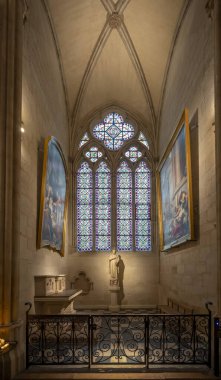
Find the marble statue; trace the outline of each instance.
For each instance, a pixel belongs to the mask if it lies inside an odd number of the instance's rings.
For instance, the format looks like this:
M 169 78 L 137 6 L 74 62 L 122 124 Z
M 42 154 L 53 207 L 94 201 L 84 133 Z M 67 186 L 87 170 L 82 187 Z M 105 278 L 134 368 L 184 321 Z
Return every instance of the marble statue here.
M 116 252 L 116 250 L 114 249 L 111 254 L 109 258 L 109 265 L 110 283 L 112 285 L 116 285 L 118 284 L 119 276 L 119 257 Z

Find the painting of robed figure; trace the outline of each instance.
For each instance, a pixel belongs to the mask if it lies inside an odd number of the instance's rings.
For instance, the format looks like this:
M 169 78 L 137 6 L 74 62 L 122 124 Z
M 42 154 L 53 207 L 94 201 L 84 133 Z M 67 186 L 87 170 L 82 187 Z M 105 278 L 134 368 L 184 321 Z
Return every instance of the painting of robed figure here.
M 57 140 L 53 137 L 49 137 L 45 139 L 44 150 L 43 175 L 42 180 L 41 197 L 39 219 L 38 244 L 38 248 L 46 246 L 58 252 L 63 256 L 64 252 L 65 235 L 66 225 L 67 199 L 67 171 L 64 157 L 60 146 Z
M 168 250 L 168 249 L 193 239 L 193 217 L 192 194 L 191 160 L 190 147 L 190 136 L 187 110 L 185 109 L 170 143 L 164 155 L 159 167 L 158 178 L 158 202 L 159 224 L 160 234 L 161 250 Z

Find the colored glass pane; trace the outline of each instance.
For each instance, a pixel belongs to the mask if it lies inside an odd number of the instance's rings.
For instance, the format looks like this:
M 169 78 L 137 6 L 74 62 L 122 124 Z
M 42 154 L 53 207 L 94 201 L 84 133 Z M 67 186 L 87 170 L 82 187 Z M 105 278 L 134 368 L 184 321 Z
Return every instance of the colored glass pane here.
M 93 134 L 97 139 L 102 141 L 106 147 L 112 150 L 118 150 L 124 143 L 126 141 L 130 139 L 134 136 L 134 128 L 130 123 L 125 123 L 123 117 L 118 114 L 113 112 L 107 115 L 102 122 L 96 125 L 93 129 Z
M 102 152 L 99 151 L 97 147 L 92 147 L 89 149 L 90 150 L 86 152 L 85 156 L 89 159 L 90 159 L 90 161 L 94 163 L 95 162 L 100 158 L 102 157 Z
M 79 148 L 80 148 L 89 141 L 89 138 L 88 133 L 85 133 L 81 140 L 79 144 Z
M 93 199 L 93 184 L 92 171 L 89 166 L 87 162 L 83 162 L 80 167 L 77 173 L 77 247 L 78 251 L 92 251 L 93 243 L 93 209 L 92 205 Z
M 132 232 L 132 173 L 130 168 L 124 160 L 119 167 L 117 171 L 117 249 L 120 250 L 126 250 L 124 251 L 132 250 L 133 245 Z
M 95 173 L 95 246 L 97 251 L 107 251 L 111 249 L 111 173 L 106 163 L 102 161 L 99 165 Z
M 125 156 L 130 159 L 131 162 L 136 162 L 141 156 L 142 158 L 142 153 L 139 151 L 137 147 L 133 146 L 131 147 L 125 152 Z
M 137 168 L 135 172 L 135 249 L 139 251 L 151 251 L 151 182 L 150 171 L 145 162 L 143 160 Z
M 138 139 L 139 141 L 149 149 L 149 145 L 146 138 L 142 132 L 140 132 Z

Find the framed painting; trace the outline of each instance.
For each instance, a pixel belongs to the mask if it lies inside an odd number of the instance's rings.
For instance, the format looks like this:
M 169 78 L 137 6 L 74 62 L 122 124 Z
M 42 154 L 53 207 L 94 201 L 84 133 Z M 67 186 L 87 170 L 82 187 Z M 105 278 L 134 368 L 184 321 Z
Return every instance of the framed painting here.
M 58 141 L 53 137 L 51 136 L 45 139 L 44 148 L 43 173 L 42 178 L 41 194 L 39 218 L 38 240 L 37 244 L 39 248 L 46 246 L 58 252 L 63 256 L 64 254 L 65 236 L 66 228 L 67 200 L 67 170 L 63 153 Z
M 188 119 L 188 111 L 185 109 L 167 149 L 160 163 L 157 177 L 158 199 L 159 230 L 160 234 L 160 247 L 163 252 L 171 248 L 194 238 L 193 225 L 192 185 L 191 164 L 190 139 L 190 135 Z

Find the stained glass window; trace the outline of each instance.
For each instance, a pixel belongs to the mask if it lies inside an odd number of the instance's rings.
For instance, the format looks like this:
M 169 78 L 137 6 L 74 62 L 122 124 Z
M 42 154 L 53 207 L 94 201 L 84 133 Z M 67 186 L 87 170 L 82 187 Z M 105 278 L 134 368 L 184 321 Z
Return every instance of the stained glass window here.
M 89 151 L 86 152 L 85 156 L 90 159 L 90 161 L 94 163 L 95 162 L 100 158 L 102 157 L 102 152 L 97 149 L 99 148 L 95 147 L 91 147 L 89 150 Z
M 117 113 L 113 112 L 106 116 L 102 122 L 96 125 L 93 129 L 93 133 L 94 137 L 103 142 L 105 146 L 111 150 L 118 150 L 124 143 L 126 141 L 130 139 L 134 136 L 135 131 L 133 126 L 129 123 L 125 123 L 123 117 Z
M 131 162 L 136 162 L 141 156 L 142 158 L 142 153 L 139 151 L 137 147 L 133 146 L 131 147 L 125 152 L 125 156 L 130 159 Z
M 125 160 L 120 165 L 117 171 L 117 250 L 123 250 L 128 251 L 133 249 L 133 244 L 132 221 L 132 172 L 129 166 Z
M 92 171 L 87 162 L 83 162 L 80 167 L 77 173 L 77 247 L 78 251 L 92 251 L 93 245 L 93 182 Z
M 79 144 L 79 148 L 80 148 L 89 141 L 89 138 L 88 133 L 85 133 L 82 138 Z
M 150 171 L 145 162 L 141 161 L 135 172 L 135 249 L 138 251 L 151 251 L 151 182 Z
M 140 132 L 138 139 L 139 141 L 149 149 L 149 145 L 146 138 L 142 132 Z
M 99 165 L 95 173 L 95 249 L 98 251 L 103 250 L 101 251 L 106 251 L 111 249 L 111 173 L 106 163 L 102 161 Z
M 148 141 L 143 133 L 131 124 L 125 122 L 123 116 L 115 112 L 111 112 L 89 132 L 85 133 L 79 144 L 79 148 L 90 142 L 82 151 L 80 148 L 75 163 L 82 159 L 82 153 L 85 158 L 76 169 L 76 228 L 77 232 L 75 240 L 78 252 L 96 251 L 111 251 L 115 246 L 118 251 L 127 251 L 146 252 L 152 250 L 151 209 L 151 171 L 147 159 L 148 155 L 144 153 L 149 147 Z M 131 140 L 128 147 L 124 149 L 124 143 Z M 104 146 L 98 145 L 99 139 Z

